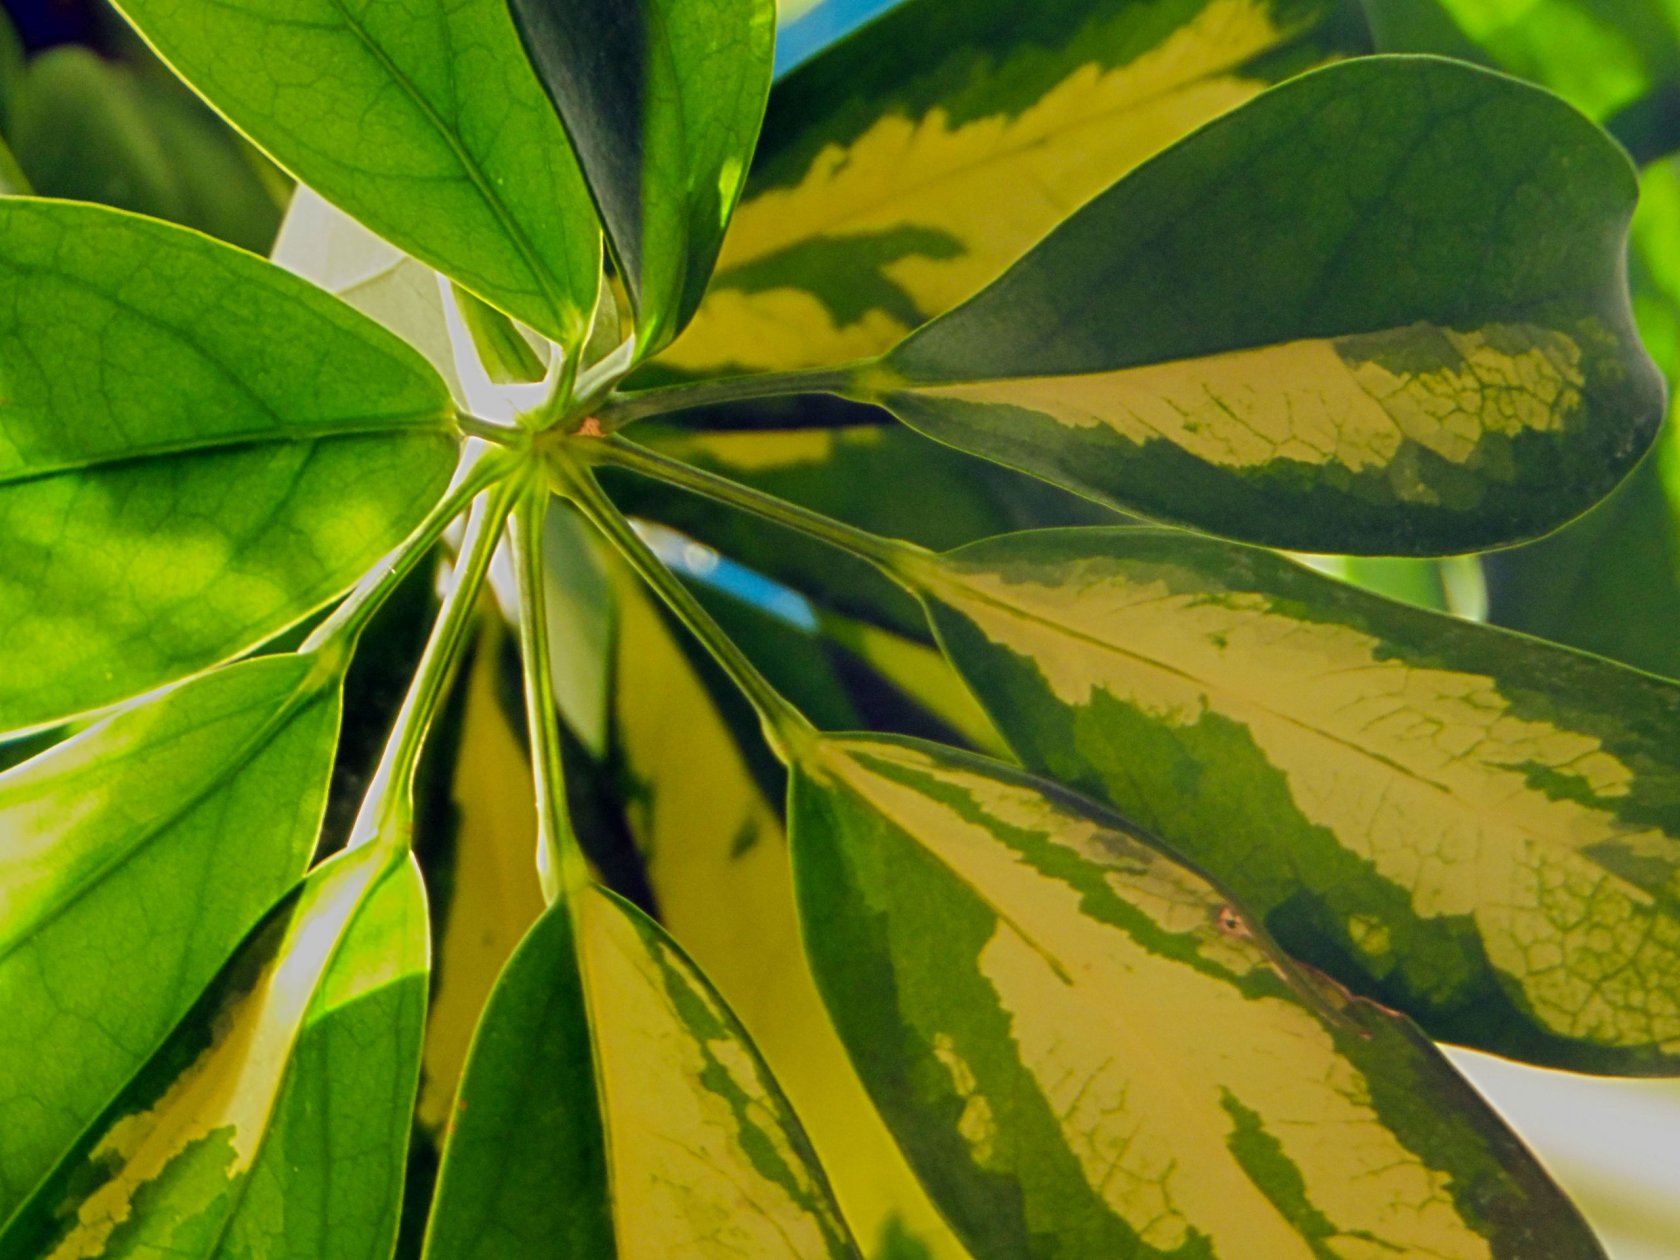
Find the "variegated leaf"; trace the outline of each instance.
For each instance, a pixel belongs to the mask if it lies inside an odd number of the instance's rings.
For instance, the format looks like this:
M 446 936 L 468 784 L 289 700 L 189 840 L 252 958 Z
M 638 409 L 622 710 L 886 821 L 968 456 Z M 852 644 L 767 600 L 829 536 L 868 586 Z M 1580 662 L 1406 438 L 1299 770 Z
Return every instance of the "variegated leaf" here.
M 1532 537 L 1556 527 L 1604 497 L 1649 447 L 1662 414 L 1663 388 L 1632 327 L 1622 254 L 1637 187 L 1627 157 L 1599 130 L 1555 96 L 1498 75 L 1446 60 L 1373 56 L 1327 67 L 1283 84 L 1204 128 L 1084 206 L 992 286 L 858 373 L 856 389 L 927 434 L 1123 508 L 1216 533 L 1307 551 L 1402 554 L 1456 553 Z
M 18 1207 L 159 1046 L 252 927 L 303 874 L 320 825 L 339 722 L 340 672 L 311 657 L 280 656 L 230 666 L 138 704 L 0 776 L 0 1039 L 0 1222 Z
M 1290 965 L 1225 892 L 1092 805 L 995 763 L 919 742 L 852 736 L 818 738 L 800 756 L 790 800 L 795 866 L 806 945 L 828 1006 L 875 1101 L 937 1201 L 980 1259 L 1113 1256 L 1307 1260 L 1398 1255 L 1493 1260 L 1603 1256 L 1579 1216 L 1487 1106 L 1409 1023 Z
M 475 1039 L 450 1128 L 425 1254 L 443 1260 L 515 1255 L 662 1260 L 666 1257 L 855 1257 L 855 1252 L 804 1133 L 744 1032 L 707 982 L 657 925 L 613 895 L 588 887 L 545 913 L 513 956 L 493 993 Z
M 349 1260 L 388 1254 L 394 1240 L 424 1011 L 427 943 L 423 892 L 413 863 L 392 864 L 392 848 L 375 844 L 347 852 L 318 869 L 246 944 L 199 1005 L 40 1189 L 0 1232 L 0 1254 L 61 1260 L 95 1257 L 219 1258 L 290 1254 Z
M 987 284 L 1071 211 L 1150 155 L 1286 76 L 1367 47 L 1358 5 L 1334 0 L 1040 0 L 1028 12 L 1007 0 L 911 0 L 797 69 L 773 89 L 757 158 L 705 300 L 689 330 L 659 363 L 690 374 L 838 363 L 875 354 Z
M 1262 551 L 1160 530 L 1067 530 L 1015 535 L 959 549 L 924 570 L 925 600 L 945 647 L 1025 764 L 1109 801 L 1230 886 L 1286 946 L 1363 993 L 1413 1014 L 1433 1036 L 1559 1067 L 1632 1074 L 1680 1071 L 1680 880 L 1680 686 L 1591 657 L 1380 599 Z

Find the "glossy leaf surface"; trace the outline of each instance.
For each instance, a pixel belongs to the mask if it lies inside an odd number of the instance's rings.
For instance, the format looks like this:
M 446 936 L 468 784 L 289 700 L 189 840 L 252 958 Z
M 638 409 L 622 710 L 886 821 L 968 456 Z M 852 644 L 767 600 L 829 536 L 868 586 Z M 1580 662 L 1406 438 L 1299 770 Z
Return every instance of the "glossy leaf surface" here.
M 1578 514 L 1610 490 L 1648 448 L 1662 412 L 1663 389 L 1632 328 L 1621 258 L 1636 191 L 1632 168 L 1609 138 L 1553 95 L 1450 61 L 1369 57 L 1301 76 L 1213 123 L 1082 208 L 990 288 L 886 355 L 866 390 L 922 432 L 1118 506 L 1217 533 L 1306 551 L 1425 554 L 1463 551 L 1533 537 Z M 1356 154 L 1355 167 L 1325 158 Z
M 1353 989 L 1411 1013 L 1435 1037 L 1559 1067 L 1614 1073 L 1671 1073 L 1680 1067 L 1680 1002 L 1670 981 L 1680 963 L 1678 733 L 1680 688 L 1607 662 L 1376 598 L 1261 551 L 1170 532 L 1074 530 L 1015 535 L 954 551 L 929 575 L 926 601 L 944 644 L 1024 763 L 1111 803 L 1227 884 L 1291 951 L 1330 970 Z
M 987 761 L 917 742 L 858 736 L 820 739 L 796 768 L 790 806 L 802 925 L 819 986 L 871 1094 L 932 1193 L 978 1257 L 1190 1256 L 1317 1260 L 1326 1256 L 1595 1257 L 1602 1254 L 1572 1208 L 1490 1110 L 1405 1020 L 1363 1003 L 1287 963 L 1221 890 L 1084 801 Z
M 0 730 L 26 727 L 99 707 L 226 659 L 296 621 L 347 587 L 416 524 L 447 484 L 453 466 L 452 409 L 443 383 L 410 348 L 327 295 L 255 258 L 182 229 L 95 207 L 24 199 L 0 202 L 0 536 L 0 656 L 10 663 L 0 679 Z
M 182 0 L 123 0 L 119 6 L 164 59 L 228 118 L 296 176 L 387 239 L 563 344 L 575 344 L 585 333 L 599 283 L 600 231 L 567 140 L 523 54 L 504 0 L 466 0 L 426 8 L 361 0 L 269 0 L 261 5 L 203 4 Z
M 300 878 L 317 838 L 338 727 L 338 676 L 312 657 L 273 657 L 227 667 L 123 712 L 0 777 L 0 1007 L 7 1011 L 0 1037 L 0 1221 L 11 1213 L 158 1046 L 258 919 Z
M 388 1253 L 394 1230 L 424 1009 L 426 948 L 424 903 L 417 872 L 408 862 L 392 869 L 389 854 L 367 845 L 321 867 L 249 941 L 195 1010 L 0 1236 L 0 1254 L 65 1257 L 165 1254 L 174 1257 L 230 1257 L 260 1253 L 358 1257 Z
M 473 1047 L 457 1104 L 428 1238 L 427 1255 L 447 1258 L 520 1254 L 633 1258 L 754 1256 L 799 1258 L 856 1256 L 805 1136 L 750 1042 L 715 992 L 654 923 L 612 895 L 591 888 L 545 913 L 511 960 L 491 999 Z
M 535 67 L 572 139 L 636 308 L 638 355 L 647 356 L 679 333 L 700 301 L 750 163 L 770 82 L 775 20 L 774 0 L 507 0 Z
M 1367 46 L 1358 6 L 1335 0 L 1130 0 L 1094 6 L 1083 0 L 1041 0 L 1028 11 L 1008 0 L 910 0 L 799 68 L 775 86 L 746 195 L 725 242 L 714 281 L 690 331 L 660 361 L 689 374 L 834 364 L 876 353 L 986 285 L 1070 212 L 1134 166 L 1206 121 L 1289 75 Z

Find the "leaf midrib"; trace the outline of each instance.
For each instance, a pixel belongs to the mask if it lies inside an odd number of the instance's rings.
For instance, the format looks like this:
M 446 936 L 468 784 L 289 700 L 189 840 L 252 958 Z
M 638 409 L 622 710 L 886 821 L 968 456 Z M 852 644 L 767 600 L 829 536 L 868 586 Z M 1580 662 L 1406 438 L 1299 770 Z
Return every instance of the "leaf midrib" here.
M 481 201 L 501 226 L 536 284 L 558 328 L 565 328 L 568 322 L 564 316 L 567 304 L 526 232 L 499 196 L 475 157 L 468 151 L 457 132 L 357 19 L 350 12 L 344 0 L 326 0 L 331 8 L 337 12 L 345 25 L 440 135 Z

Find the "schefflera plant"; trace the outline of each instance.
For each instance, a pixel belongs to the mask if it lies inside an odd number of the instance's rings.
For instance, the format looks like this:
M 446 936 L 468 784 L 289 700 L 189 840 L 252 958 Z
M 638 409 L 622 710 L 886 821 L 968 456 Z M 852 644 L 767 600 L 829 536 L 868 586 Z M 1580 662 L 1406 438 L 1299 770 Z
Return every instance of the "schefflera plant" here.
M 511 559 L 540 842 L 530 874 L 548 902 L 484 1005 L 448 1128 L 424 1244 L 427 1256 L 847 1256 L 859 1253 L 818 1154 L 740 1022 L 676 940 L 593 878 L 571 823 L 553 673 L 546 511 L 557 493 L 673 612 L 747 698 L 789 776 L 789 857 L 805 956 L 852 1066 L 930 1199 L 973 1257 L 1600 1256 L 1576 1210 L 1429 1038 L 1596 1073 L 1667 1074 L 1680 1060 L 1675 841 L 1680 831 L 1680 693 L 1673 684 L 1545 644 L 1393 604 L 1314 574 L 1266 547 L 1425 556 L 1537 537 L 1607 494 L 1652 441 L 1663 391 L 1631 328 L 1621 259 L 1635 176 L 1604 133 L 1545 91 L 1443 59 L 1365 56 L 1358 9 L 1329 0 L 908 3 L 770 87 L 774 16 L 767 0 L 465 0 L 419 5 L 292 0 L 249 6 L 122 0 L 128 18 L 180 75 L 308 188 L 406 253 L 405 282 L 338 298 L 264 261 L 186 230 L 85 204 L 0 201 L 1 729 L 74 732 L 0 776 L 0 1256 L 385 1256 L 396 1240 L 430 969 L 425 885 L 411 850 L 415 769 L 500 545 Z M 909 592 L 1020 764 L 902 736 L 818 731 L 667 568 L 596 480 L 609 467 L 749 512 L 862 558 Z M 621 434 L 636 419 L 808 392 L 876 405 L 927 436 L 1160 525 L 1027 530 L 941 552 L 861 529 Z M 350 833 L 320 836 L 346 668 L 374 612 L 464 516 L 438 617 Z

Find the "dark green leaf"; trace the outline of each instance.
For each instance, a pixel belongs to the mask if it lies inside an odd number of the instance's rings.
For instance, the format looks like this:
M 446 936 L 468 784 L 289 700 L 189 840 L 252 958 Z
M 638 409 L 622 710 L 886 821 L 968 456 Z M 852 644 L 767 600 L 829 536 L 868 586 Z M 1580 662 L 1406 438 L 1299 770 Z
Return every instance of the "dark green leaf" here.
M 752 157 L 771 77 L 776 6 L 768 0 L 507 0 L 535 67 L 573 141 L 636 309 L 638 355 L 645 358 L 676 336 L 699 304 Z
M 1631 166 L 1610 139 L 1556 97 L 1483 70 L 1434 59 L 1364 58 L 1300 76 L 1211 124 L 1086 205 L 987 291 L 915 334 L 861 375 L 862 390 L 926 433 L 1115 505 L 1224 534 L 1315 552 L 1449 553 L 1534 537 L 1579 514 L 1613 487 L 1651 444 L 1664 391 L 1632 328 L 1621 259 L 1636 190 Z
M 627 903 L 592 887 L 546 912 L 511 959 L 489 1002 L 467 1065 L 445 1153 L 426 1251 L 440 1260 L 526 1255 L 661 1257 L 851 1257 L 856 1255 L 804 1133 L 746 1035 L 712 988 L 660 928 Z
M 411 349 L 329 296 L 256 258 L 180 228 L 80 204 L 14 199 L 0 203 L 0 532 L 0 730 L 23 728 L 102 706 L 235 655 L 296 621 L 344 589 L 415 526 L 446 485 L 454 462 L 450 399 L 441 381 Z
M 567 140 L 522 52 L 504 0 L 460 0 L 419 11 L 408 5 L 337 0 L 266 0 L 258 5 L 183 3 L 179 0 L 120 0 L 119 6 L 164 59 L 228 118 L 296 176 L 398 246 L 561 343 L 576 346 L 587 330 L 600 278 L 600 233 Z
M 822 736 L 799 759 L 790 800 L 796 878 L 806 947 L 826 1002 L 872 1096 L 932 1194 L 979 1260 L 1103 1256 L 1308 1260 L 1377 1255 L 1518 1259 L 1603 1256 L 1579 1216 L 1492 1111 L 1404 1019 L 1353 998 L 1287 962 L 1222 890 L 1089 803 L 991 762 L 909 740 Z
M 1227 884 L 1290 951 L 1329 970 L 1349 987 L 1414 1015 L 1434 1037 L 1555 1066 L 1606 1073 L 1669 1074 L 1680 1068 L 1680 994 L 1670 982 L 1680 959 L 1680 687 L 1594 658 L 1380 599 L 1259 550 L 1158 530 L 1068 530 L 1016 535 L 966 547 L 927 567 L 924 597 L 947 650 L 1025 764 L 1109 802 Z

